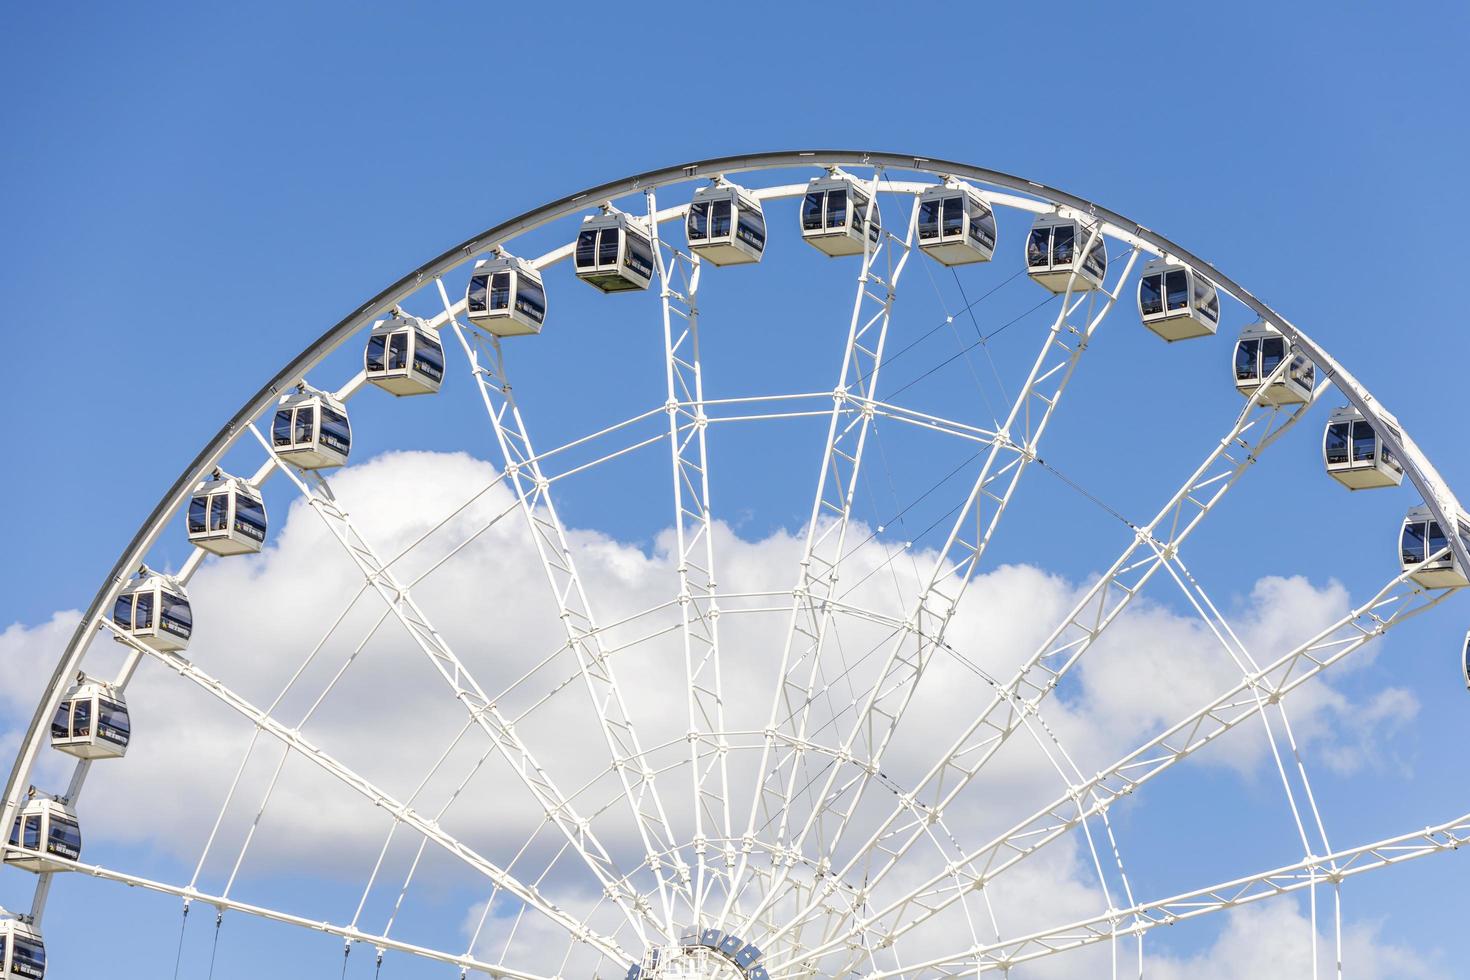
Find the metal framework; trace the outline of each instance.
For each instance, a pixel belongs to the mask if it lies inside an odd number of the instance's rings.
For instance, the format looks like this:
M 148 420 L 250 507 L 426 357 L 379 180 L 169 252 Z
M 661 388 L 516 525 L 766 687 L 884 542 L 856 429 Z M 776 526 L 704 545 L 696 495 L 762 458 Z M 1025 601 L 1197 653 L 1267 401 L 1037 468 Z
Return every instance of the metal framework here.
M 1329 626 L 1287 651 L 1249 651 L 1182 556 L 1186 543 L 1249 469 L 1333 388 L 1365 415 L 1448 536 L 1448 554 L 1470 569 L 1470 528 L 1448 486 L 1390 413 L 1315 341 L 1200 258 L 1113 212 L 1044 185 L 967 165 L 894 154 L 803 150 L 712 160 L 618 180 L 562 199 L 486 231 L 410 273 L 335 325 L 253 396 L 181 474 L 120 557 L 60 658 L 7 780 L 0 826 L 10 827 L 34 775 L 53 713 L 97 634 L 116 636 L 127 650 L 113 684 L 126 689 L 145 660 L 203 691 L 254 732 L 190 883 L 176 885 L 93 862 L 57 860 L 56 867 L 216 909 L 303 928 L 358 946 L 520 980 L 563 975 L 768 978 L 969 976 L 1100 943 L 1112 943 L 1114 976 L 1133 972 L 1119 957 L 1154 928 L 1300 890 L 1339 886 L 1354 875 L 1470 842 L 1470 816 L 1362 847 L 1332 848 L 1286 710 L 1288 695 L 1393 627 L 1435 607 L 1459 589 L 1425 590 L 1405 571 Z M 1040 447 L 1083 356 L 1132 280 L 1139 256 L 1163 256 L 1209 278 L 1230 301 L 1280 330 L 1317 368 L 1320 383 L 1307 405 L 1272 405 L 1265 394 L 1282 363 L 1150 521 L 1129 524 L 1124 549 L 1006 680 L 990 677 L 951 634 L 1025 472 L 1047 464 Z M 181 653 L 158 650 L 113 624 L 106 612 L 207 472 L 241 449 L 258 449 L 254 488 L 283 473 L 361 575 L 361 588 L 300 661 L 277 699 L 261 707 Z M 687 206 L 658 207 L 671 188 L 772 171 L 845 176 L 868 193 L 862 226 L 906 209 L 907 225 L 864 242 L 836 385 L 828 391 L 710 397 L 700 334 L 702 261 L 665 234 Z M 491 426 L 501 473 L 396 557 L 375 550 L 319 472 L 296 468 L 260 430 L 278 398 L 387 312 L 426 300 L 443 309 L 427 323 L 454 335 Z M 467 304 L 452 300 L 445 279 L 477 256 L 597 208 L 641 213 L 650 233 L 662 352 L 663 401 L 626 420 L 599 419 L 585 436 L 538 454 L 511 386 L 504 341 L 462 321 Z M 903 318 L 896 289 L 920 246 L 918 195 L 938 182 L 968 182 L 993 209 L 1075 221 L 1084 256 L 1100 241 L 1117 249 L 1101 288 L 1069 282 L 1002 419 L 944 418 L 881 386 Z M 1158 901 L 1136 901 L 1109 809 L 1239 725 L 1262 723 L 1304 851 L 1302 861 Z M 1240 681 L 1095 773 L 1085 775 L 1045 717 L 1046 700 L 1161 571 L 1240 673 Z M 232 893 L 288 758 L 300 758 L 389 818 L 355 915 L 312 918 L 237 899 Z M 382 624 L 390 620 L 428 661 L 463 713 L 463 728 L 404 800 L 363 776 L 303 732 Z M 794 583 L 737 592 L 717 576 L 711 430 L 803 420 L 826 424 Z M 484 688 L 415 599 L 414 590 L 511 514 L 519 513 L 560 623 L 561 642 L 498 694 Z M 553 486 L 667 447 L 673 596 L 615 622 L 599 623 L 575 542 L 553 504 Z M 930 497 L 954 501 L 924 534 L 902 543 L 855 537 L 882 427 L 944 440 L 974 454 L 949 474 L 924 474 L 899 515 Z M 1105 908 L 1094 917 L 1009 936 L 988 888 L 997 878 L 1072 832 L 1082 832 Z M 1023 728 L 1063 784 L 1055 797 L 981 843 L 958 814 L 994 756 Z M 480 923 L 464 951 L 403 939 L 405 906 L 430 845 L 489 884 Z M 922 682 L 943 656 L 977 676 L 987 696 L 911 775 L 892 758 Z M 629 698 L 624 653 L 666 637 L 677 641 L 686 701 L 672 708 L 684 727 L 677 739 L 649 741 Z M 503 787 L 541 817 L 531 837 L 471 848 L 444 821 L 494 756 Z M 581 786 L 556 777 L 555 747 L 530 745 L 523 724 L 571 687 L 600 734 L 601 771 Z M 765 721 L 735 722 L 729 691 L 752 657 L 730 633 L 732 619 L 784 621 Z M 222 888 L 208 891 L 199 882 L 261 738 L 283 750 Z M 363 596 L 376 596 L 382 613 L 297 723 L 282 720 L 280 707 Z M 487 494 L 495 514 L 408 582 L 397 562 Z M 364 926 L 371 895 L 390 886 L 387 858 L 400 831 L 418 846 L 381 930 Z M 915 589 L 889 611 L 863 599 L 866 578 L 902 559 L 913 562 Z M 437 807 L 426 809 L 428 788 L 471 735 L 485 740 L 476 762 Z M 763 206 L 804 195 L 802 180 L 749 189 Z M 27 920 L 41 925 L 55 876 L 40 874 Z M 92 763 L 80 760 L 61 799 L 78 804 Z M 542 273 L 575 256 L 570 242 L 529 261 Z M 501 949 L 486 952 L 481 933 L 510 909 Z M 865 549 L 881 546 L 887 557 L 862 577 L 850 573 Z M 174 577 L 188 584 L 207 556 L 196 548 Z M 564 946 L 551 960 L 531 937 L 550 929 Z M 358 372 L 333 397 L 346 404 L 368 384 Z

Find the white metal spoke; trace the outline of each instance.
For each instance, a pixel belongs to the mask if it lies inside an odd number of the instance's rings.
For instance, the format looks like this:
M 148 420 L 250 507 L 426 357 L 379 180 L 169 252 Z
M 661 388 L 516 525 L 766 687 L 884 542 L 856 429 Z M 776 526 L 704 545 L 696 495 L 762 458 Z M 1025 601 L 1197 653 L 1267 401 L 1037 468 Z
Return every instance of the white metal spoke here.
M 1407 572 L 1390 581 L 1376 595 L 1312 637 L 1107 768 L 1069 788 L 1065 794 L 988 843 L 961 856 L 946 875 L 936 875 L 857 925 L 852 931 L 879 929 L 896 938 L 938 915 L 955 900 L 941 891 L 952 874 L 963 874 L 967 889 L 980 887 L 1076 826 L 1080 821 L 1102 811 L 1247 720 L 1378 636 L 1446 600 L 1453 590 L 1430 593 L 1413 584 Z M 818 948 L 808 954 L 816 956 L 828 951 Z
M 901 242 L 886 231 L 876 243 L 866 238 L 847 337 L 802 556 L 765 744 L 757 774 L 758 785 L 747 822 L 746 837 L 753 834 L 761 818 L 777 821 L 777 841 L 787 840 L 792 797 L 800 777 L 809 716 L 820 674 L 822 651 L 833 613 L 826 600 L 836 595 L 841 561 L 873 413 L 865 408 L 849 417 L 853 397 L 860 406 L 874 400 L 897 286 L 911 255 L 917 212 L 917 200 L 909 217 L 905 237 Z M 738 899 L 749 865 L 749 852 L 743 852 L 719 922 L 725 923 Z M 864 227 L 872 228 L 882 171 L 878 168 L 869 185 Z M 768 899 L 779 886 L 779 879 L 765 892 Z M 781 877 L 788 866 L 782 864 L 775 873 Z
M 707 882 L 708 824 L 716 827 L 726 843 L 722 849 L 723 871 L 728 880 L 737 858 L 732 843 L 729 783 L 718 631 L 719 609 L 715 594 L 717 582 L 709 485 L 709 461 L 699 329 L 698 289 L 702 268 L 699 258 L 669 246 L 656 231 L 652 236 L 662 309 L 673 491 L 676 562 L 688 697 L 688 733 L 694 828 L 692 843 L 696 864 L 691 922 L 700 922 L 704 898 L 712 882 Z M 654 228 L 657 210 L 654 192 L 647 192 L 649 223 Z
M 582 858 L 606 893 L 613 897 L 640 937 L 645 933 L 640 897 L 621 878 L 609 855 L 588 822 L 579 815 L 504 716 L 497 704 L 491 700 L 414 600 L 410 591 L 393 576 L 335 499 L 327 482 L 316 472 L 301 473 L 291 466 L 281 467 L 350 556 L 366 579 L 454 692 L 454 696 L 497 747 L 544 812 L 548 820 L 555 823 Z M 271 455 L 275 453 L 267 440 L 252 426 L 255 436 Z
M 420 813 L 403 803 L 319 748 L 297 730 L 286 726 L 181 655 L 159 652 L 143 646 L 127 634 L 114 630 L 114 635 L 199 687 L 304 758 L 362 796 L 396 820 L 410 826 L 526 905 L 536 909 L 576 938 L 615 958 L 627 958 L 616 941 L 592 931 L 570 914 L 481 855 Z
M 200 891 L 195 888 L 173 885 L 94 864 L 57 860 L 73 872 L 99 879 L 148 890 L 210 905 L 220 909 L 240 912 L 263 919 L 336 936 L 353 943 L 368 943 L 382 949 L 406 953 L 422 959 L 446 963 L 468 970 L 482 971 L 492 977 L 507 980 L 552 980 L 540 975 L 519 971 L 464 955 L 458 955 L 406 942 L 317 919 L 312 919 Z M 9 851 L 21 849 L 5 843 L 2 849 Z
M 438 286 L 453 329 L 460 342 L 496 435 L 503 461 L 558 608 L 558 614 L 579 667 L 643 845 L 648 866 L 656 877 L 663 910 L 662 928 L 670 940 L 676 936 L 673 905 L 674 893 L 681 893 L 692 907 L 692 884 L 688 864 L 682 856 L 654 782 L 654 774 L 643 751 L 602 641 L 561 523 L 510 386 L 498 337 L 488 344 L 478 331 L 467 332 L 452 315 L 453 308 L 440 282 Z M 670 882 L 662 854 L 672 855 L 674 882 Z
M 834 855 L 934 652 L 943 647 L 949 624 L 1028 464 L 1034 460 L 1041 440 L 1082 355 L 1115 302 L 1139 253 L 1134 249 L 1114 287 L 1080 327 L 1068 323 L 1086 296 L 1072 297 L 1072 281 L 1062 296 L 1062 307 L 1047 334 L 1030 371 L 982 464 L 981 469 L 911 612 L 907 631 L 898 637 L 842 745 L 842 754 L 861 758 L 861 764 L 844 785 L 836 785 L 843 768 L 832 765 L 818 802 L 796 842 L 798 847 L 827 813 L 834 825 L 825 854 Z M 858 860 L 876 853 L 877 834 L 834 878 L 845 878 Z M 1099 232 L 1095 227 L 1086 243 L 1090 249 Z M 861 752 L 853 752 L 860 738 L 866 740 Z M 834 887 L 825 881 L 817 892 Z M 896 855 L 883 871 L 898 863 Z
M 942 977 L 970 976 L 988 970 L 1005 970 L 1018 964 L 1111 939 L 1116 935 L 1139 935 L 1159 926 L 1167 926 L 1310 888 L 1323 879 L 1336 885 L 1348 878 L 1413 859 L 1456 850 L 1470 842 L 1470 813 L 1456 819 L 1388 839 L 1319 856 L 1310 856 L 1301 862 L 1083 920 L 1056 928 L 910 965 L 904 970 L 870 974 L 870 980 L 878 980 L 915 974 Z M 773 969 L 772 976 L 798 976 Z M 1125 918 L 1134 920 L 1130 926 L 1119 925 Z

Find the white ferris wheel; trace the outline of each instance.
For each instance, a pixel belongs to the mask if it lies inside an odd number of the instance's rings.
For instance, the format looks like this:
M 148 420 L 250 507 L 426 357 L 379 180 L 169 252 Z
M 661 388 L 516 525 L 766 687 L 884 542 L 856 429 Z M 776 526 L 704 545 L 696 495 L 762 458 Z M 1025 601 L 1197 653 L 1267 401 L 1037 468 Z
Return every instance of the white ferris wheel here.
M 354 975 L 766 980 L 1004 975 L 1142 975 L 1154 929 L 1301 892 L 1328 937 L 1346 880 L 1470 841 L 1470 814 L 1365 844 L 1331 841 L 1290 716 L 1293 696 L 1356 651 L 1469 584 L 1470 526 L 1452 492 L 1397 420 L 1321 345 L 1201 258 L 1114 212 L 1038 183 L 959 163 L 884 153 L 820 151 L 755 154 L 672 167 L 592 188 L 510 219 L 408 273 L 307 346 L 235 414 L 171 485 L 106 577 L 56 664 L 5 784 L 6 876 L 34 873 L 34 901 L 0 918 L 0 980 L 69 974 L 74 951 L 44 940 L 47 901 L 57 887 L 164 896 L 215 934 L 242 918 L 309 934 Z M 1191 560 L 1212 515 L 1235 503 L 1268 453 L 1312 453 L 1325 496 L 1346 488 L 1412 488 L 1395 553 L 1369 554 L 1381 585 L 1279 648 L 1252 644 Z M 1239 337 L 1200 385 L 1228 390 L 1227 359 L 1241 397 L 1179 456 L 1178 481 L 1146 489 L 1147 511 L 1123 514 L 1047 457 L 1043 438 L 1108 329 L 1146 338 L 1156 372 L 1227 327 Z M 1236 729 L 1267 746 L 1297 857 L 1157 893 L 1144 891 L 1115 820 L 1118 808 Z M 192 802 L 218 815 L 186 873 L 167 881 L 98 863 L 83 846 L 118 813 L 106 797 L 167 722 L 145 710 L 142 682 L 186 690 L 239 739 L 210 754 L 224 791 Z M 1180 606 L 1231 677 L 1122 749 L 1068 741 L 1068 688 L 1153 592 Z M 1056 608 L 1033 609 L 1002 651 L 984 602 L 1010 522 L 1038 522 L 1020 490 L 1044 481 L 1108 523 L 1116 546 Z M 423 430 L 465 438 L 464 482 L 395 490 L 390 501 L 417 521 L 397 536 L 379 536 L 349 491 L 372 417 L 431 410 L 457 392 L 455 428 L 415 416 Z M 325 818 L 375 841 L 340 893 L 250 892 L 250 858 L 278 811 L 319 801 Z M 313 631 L 285 642 L 259 618 L 210 629 L 234 587 L 262 589 L 289 515 L 320 560 L 356 583 L 340 596 L 312 596 Z M 1007 884 L 1064 846 L 1092 871 L 1091 912 L 1019 901 Z M 669 529 L 641 566 L 611 570 L 598 513 L 622 504 L 613 479 Z M 799 260 L 814 265 L 793 307 L 839 297 L 831 315 L 792 322 L 762 298 L 762 265 Z M 374 726 L 372 643 L 388 644 L 403 699 L 424 699 L 413 728 Z M 574 332 L 640 337 L 627 360 L 588 365 L 557 391 L 555 366 Z M 744 509 L 782 493 L 794 522 L 761 562 L 732 529 Z M 479 892 L 478 917 L 438 930 L 407 912 L 443 878 Z M 754 332 L 803 331 L 811 362 L 737 349 Z M 269 652 L 245 664 L 214 654 L 242 630 Z M 915 292 L 947 311 L 934 322 L 904 309 Z M 316 727 L 332 709 L 356 712 L 355 727 Z M 1323 949 L 1320 970 L 1336 976 L 1343 957 Z M 1023 313 L 993 311 L 1011 295 Z

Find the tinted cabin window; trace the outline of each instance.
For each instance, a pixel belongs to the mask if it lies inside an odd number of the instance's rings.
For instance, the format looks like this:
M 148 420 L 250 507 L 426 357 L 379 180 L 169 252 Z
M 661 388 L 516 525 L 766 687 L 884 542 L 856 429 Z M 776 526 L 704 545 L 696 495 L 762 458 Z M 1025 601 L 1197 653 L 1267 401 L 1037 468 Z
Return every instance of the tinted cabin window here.
M 296 417 L 291 440 L 296 444 L 305 444 L 311 442 L 315 431 L 315 406 L 302 406 L 296 410 Z
M 212 495 L 210 501 L 209 527 L 211 531 L 227 531 L 229 527 L 229 495 L 222 493 Z
M 1448 548 L 1447 539 L 1437 522 L 1429 522 L 1428 527 L 1426 553 L 1427 557 L 1432 557 Z M 1449 556 L 1445 556 L 1442 560 L 1448 564 Z
M 1053 228 L 1052 249 L 1052 262 L 1057 265 L 1064 265 L 1072 263 L 1074 252 L 1075 226 L 1064 225 Z
M 467 298 L 467 310 L 472 313 L 485 311 L 489 276 L 483 275 L 476 275 L 471 278 Z M 580 264 L 581 239 L 579 235 L 578 246 L 578 264 Z
M 414 348 L 414 365 L 415 369 L 437 381 L 442 379 L 444 363 L 442 347 L 437 340 L 423 333 L 417 333 Z
M 39 814 L 32 814 L 24 818 L 21 845 L 25 848 L 31 850 L 39 850 L 41 845 L 40 832 L 41 819 Z
M 365 358 L 366 369 L 370 372 L 380 372 L 385 370 L 384 357 L 386 345 L 386 337 L 380 333 L 370 337 L 367 347 Z M 472 310 L 476 308 L 472 305 L 468 308 Z
M 181 628 L 186 635 L 192 625 L 192 611 L 187 600 L 168 592 L 163 592 L 163 617 L 177 627 Z
M 690 241 L 702 241 L 708 237 L 708 214 L 709 206 L 708 202 L 694 202 L 690 207 L 687 218 L 686 229 L 687 236 Z
M 525 314 L 538 323 L 543 322 L 546 310 L 544 291 L 540 283 L 535 281 L 525 274 L 519 273 L 516 294 L 516 309 Z
M 1048 265 L 1050 228 L 1033 228 L 1027 240 L 1026 259 L 1028 267 L 1037 268 L 1044 268 Z
M 259 540 L 263 540 L 267 526 L 267 522 L 263 504 L 258 500 L 243 493 L 236 496 L 236 528 Z
M 292 410 L 288 408 L 277 411 L 273 423 L 273 445 L 277 447 L 289 446 L 291 442 L 292 420 Z
M 129 594 L 119 595 L 116 601 L 113 613 L 114 622 L 125 629 L 131 628 L 133 600 L 133 595 Z
M 70 860 L 75 860 L 80 857 L 81 837 L 78 825 L 72 820 L 51 816 L 47 847 L 48 852 Z
M 1261 360 L 1260 377 L 1264 379 L 1281 363 L 1285 356 L 1285 343 L 1284 338 L 1277 337 L 1273 338 L 1266 338 L 1261 341 Z
M 125 745 L 130 736 L 130 717 L 126 708 L 116 703 L 103 699 L 98 699 L 99 715 L 98 720 L 99 736 Z
M 1087 253 L 1084 269 L 1100 281 L 1105 274 L 1107 257 L 1106 252 L 1106 245 L 1100 233 L 1095 239 L 1094 243 Z
M 1370 423 L 1366 421 L 1360 420 L 1353 424 L 1352 438 L 1353 442 L 1353 460 L 1358 461 L 1373 461 L 1377 444 L 1376 435 Z
M 52 721 L 51 728 L 51 739 L 65 739 L 70 737 L 70 714 L 72 701 L 63 701 L 58 707 Z M 3 956 L 0 956 L 0 964 L 3 964 Z
M 1189 301 L 1188 278 L 1184 270 L 1173 270 L 1168 272 L 1165 277 L 1165 288 L 1167 299 L 1167 307 L 1169 311 L 1188 310 Z
M 1414 522 L 1405 525 L 1402 536 L 1401 542 L 1402 564 L 1407 565 L 1417 564 L 1425 560 L 1425 535 L 1426 527 L 1423 523 Z
M 604 228 L 599 240 L 597 265 L 602 266 L 617 264 L 620 236 L 620 231 L 616 228 Z
M 191 499 L 187 520 L 188 530 L 190 534 L 203 533 L 206 529 L 206 515 L 208 500 L 207 495 L 199 495 Z
M 823 204 L 824 194 L 819 193 L 808 193 L 803 200 L 802 211 L 802 230 L 821 230 L 823 220 Z
M 943 200 L 943 237 L 958 236 L 963 236 L 964 214 L 964 200 L 960 197 L 953 197 Z
M 501 311 L 510 309 L 511 285 L 511 276 L 509 272 L 500 272 L 493 276 L 490 283 L 488 307 L 493 311 Z
M 987 249 L 993 249 L 996 239 L 996 228 L 993 214 L 987 209 L 982 210 L 978 209 L 971 216 L 970 237 L 978 242 Z
M 11 972 L 19 976 L 39 978 L 43 974 L 46 961 L 44 947 L 38 943 L 16 936 L 13 947 Z
M 322 412 L 321 439 L 323 443 L 341 452 L 346 453 L 350 446 L 350 428 L 346 417 L 339 413 L 324 406 Z
M 826 225 L 828 229 L 839 228 L 845 225 L 847 220 L 847 195 L 845 190 L 835 190 L 827 192 Z
M 587 268 L 595 265 L 596 244 L 597 234 L 596 230 L 582 230 L 578 236 L 575 252 L 575 263 L 578 268 Z
M 88 698 L 76 700 L 71 723 L 72 734 L 77 737 L 84 737 L 91 735 L 92 713 L 92 701 Z
M 654 272 L 653 265 L 653 256 L 649 242 L 640 235 L 631 234 L 627 235 L 625 263 L 629 269 L 644 277 L 652 278 Z
M 407 367 L 408 355 L 407 351 L 409 338 L 407 331 L 399 331 L 392 334 L 389 339 L 388 352 L 388 366 L 390 370 L 402 370 Z
M 151 628 L 153 621 L 153 595 L 151 591 L 135 594 L 134 629 L 140 629 Z
M 710 221 L 710 238 L 723 238 L 730 236 L 732 225 L 732 213 L 731 202 L 726 200 L 712 202 Z
M 938 238 L 939 230 L 939 214 L 941 201 L 937 199 L 928 199 L 921 202 L 918 219 L 918 232 L 920 241 Z
M 1235 375 L 1238 380 L 1253 380 L 1257 378 L 1257 364 L 1259 345 L 1259 340 L 1251 339 L 1238 342 L 1235 352 Z
M 1159 314 L 1163 309 L 1162 284 L 1162 275 L 1155 274 L 1143 277 L 1140 282 L 1140 305 L 1141 311 L 1144 316 Z
M 766 239 L 766 230 L 763 214 L 754 208 L 742 207 L 739 213 L 737 221 L 737 235 L 749 245 L 758 250 L 763 250 Z
M 1349 461 L 1349 451 L 1348 447 L 1350 423 L 1344 422 L 1330 424 L 1327 428 L 1324 441 L 1325 458 L 1328 464 L 1342 464 Z

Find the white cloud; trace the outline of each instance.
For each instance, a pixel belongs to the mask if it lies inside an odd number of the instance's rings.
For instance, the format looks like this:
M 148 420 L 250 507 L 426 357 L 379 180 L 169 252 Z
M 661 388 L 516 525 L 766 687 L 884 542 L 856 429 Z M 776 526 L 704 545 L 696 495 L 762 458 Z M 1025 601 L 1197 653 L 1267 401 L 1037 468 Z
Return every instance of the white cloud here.
M 362 651 L 303 730 L 308 738 L 404 800 L 466 722 L 428 662 L 393 619 L 371 632 L 383 606 L 374 594 L 362 597 L 325 641 L 331 623 L 363 585 L 361 577 L 315 515 L 299 502 L 274 517 L 272 544 L 261 556 L 207 562 L 191 585 L 198 629 L 188 656 L 260 705 L 270 704 L 310 649 L 322 645 L 277 714 L 293 725 L 360 643 Z M 579 810 L 620 864 L 637 864 L 643 849 L 606 761 L 606 750 L 520 514 L 512 513 L 414 589 L 419 602 L 462 659 L 500 706 Z M 137 738 L 125 761 L 94 766 L 81 811 L 89 843 L 140 845 L 192 870 L 253 730 L 195 687 L 149 663 L 129 690 Z M 1240 675 L 1197 620 L 1141 598 L 1084 660 L 1064 699 L 1049 701 L 1044 716 L 1084 768 L 1109 762 L 1165 724 L 1229 687 Z M 585 528 L 569 535 L 576 560 L 603 625 L 664 605 L 604 635 L 643 745 L 664 773 L 657 781 L 676 834 L 689 834 L 686 691 L 668 532 L 648 552 Z M 785 607 L 803 542 L 790 532 L 747 541 L 722 524 L 715 529 L 722 591 L 777 595 L 727 601 L 721 621 L 727 726 L 744 745 L 758 745 L 787 628 Z M 240 887 L 248 899 L 254 872 L 312 871 L 361 882 L 390 827 L 386 816 L 297 757 L 285 765 L 253 842 Z M 397 555 L 493 477 L 491 466 L 464 454 L 394 453 L 352 467 L 331 479 L 340 498 L 381 555 Z M 1006 678 L 1080 595 L 1079 587 L 1041 569 L 1013 564 L 985 572 L 971 587 L 949 636 L 953 646 L 997 678 Z M 516 871 L 535 878 L 563 843 L 502 759 L 491 757 L 442 821 L 446 828 L 504 865 L 530 840 Z M 1299 734 L 1334 770 L 1347 772 L 1380 756 L 1384 739 L 1414 715 L 1413 696 L 1390 689 L 1363 705 L 1319 681 L 1291 701 Z M 883 763 L 885 779 L 902 786 L 914 783 L 992 689 L 969 669 L 943 653 L 932 661 Z M 992 892 L 1006 934 L 1095 912 L 1105 905 L 1075 839 L 1069 838 L 1001 878 Z M 972 846 L 1057 794 L 1062 781 L 1025 734 L 1010 743 L 948 813 L 947 826 Z M 1244 642 L 1264 663 L 1348 608 L 1343 586 L 1269 576 L 1228 611 Z M 881 625 L 839 617 L 819 683 L 812 738 L 838 743 L 891 646 Z M 23 726 L 77 615 L 59 612 L 50 622 L 0 634 L 0 709 L 10 721 L 0 746 Z M 934 555 L 921 553 L 887 564 L 888 551 L 876 540 L 855 550 L 845 583 L 858 583 L 849 601 L 900 616 Z M 200 886 L 217 888 L 228 873 L 281 756 L 267 736 L 246 769 Z M 488 492 L 394 569 L 402 581 L 412 581 L 512 501 L 504 487 Z M 414 801 L 423 813 L 438 811 L 487 745 L 471 731 Z M 544 877 L 543 888 L 580 914 L 593 904 L 585 870 L 564 855 Z M 1257 725 L 1202 754 L 1245 775 L 1261 767 L 1265 747 Z M 758 753 L 740 750 L 731 757 L 734 832 L 743 830 Z M 857 810 L 846 848 L 861 842 L 893 803 L 892 792 L 875 783 Z M 917 848 L 887 887 L 919 882 L 948 860 L 944 840 Z M 405 830 L 385 864 L 378 891 L 392 898 L 417 840 Z M 546 920 L 528 915 L 516 941 L 551 957 Z M 479 948 L 504 944 L 513 914 L 497 907 Z M 122 648 L 100 639 L 88 669 L 106 676 Z M 47 752 L 37 780 L 55 786 L 66 777 L 62 760 Z M 984 940 L 991 927 L 982 921 L 962 925 Z M 921 952 L 934 938 L 918 933 L 911 948 Z M 595 917 L 611 932 L 619 923 L 600 910 Z M 543 660 L 526 684 L 516 680 Z

